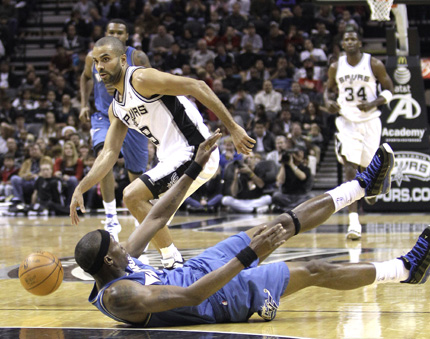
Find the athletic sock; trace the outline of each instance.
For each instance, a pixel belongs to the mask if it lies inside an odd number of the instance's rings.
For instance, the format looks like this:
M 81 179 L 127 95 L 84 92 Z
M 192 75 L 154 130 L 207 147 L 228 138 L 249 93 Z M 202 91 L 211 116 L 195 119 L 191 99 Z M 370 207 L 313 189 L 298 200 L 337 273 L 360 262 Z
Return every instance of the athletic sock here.
M 115 199 L 110 202 L 107 202 L 103 201 L 103 205 L 105 210 L 106 215 L 111 215 L 115 216 L 117 215 L 116 206 L 116 199 Z
M 355 225 L 360 224 L 359 217 L 358 213 L 356 212 L 351 212 L 351 214 L 350 212 L 348 216 L 349 218 L 349 225 Z
M 409 270 L 406 269 L 401 259 L 393 259 L 388 261 L 382 262 L 371 262 L 375 266 L 376 272 L 376 276 L 374 284 L 392 282 L 398 282 L 406 280 L 409 276 Z
M 175 246 L 173 243 L 170 246 L 163 248 L 160 249 L 163 260 L 164 259 L 174 258 L 176 262 L 177 261 L 182 261 L 182 256 L 179 251 Z
M 329 194 L 332 198 L 335 206 L 335 212 L 336 212 L 345 207 L 362 198 L 365 194 L 365 190 L 362 188 L 357 180 L 352 180 L 341 185 L 325 193 Z

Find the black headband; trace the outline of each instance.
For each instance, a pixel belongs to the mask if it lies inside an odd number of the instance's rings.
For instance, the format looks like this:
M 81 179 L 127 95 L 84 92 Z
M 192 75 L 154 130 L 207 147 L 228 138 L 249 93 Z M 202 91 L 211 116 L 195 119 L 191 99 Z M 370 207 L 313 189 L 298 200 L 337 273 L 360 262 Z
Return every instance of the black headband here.
M 105 230 L 99 230 L 101 229 L 97 230 L 100 232 L 101 236 L 101 242 L 99 250 L 95 259 L 92 266 L 88 270 L 84 270 L 88 273 L 92 275 L 96 274 L 101 268 L 103 266 L 104 258 L 106 255 L 108 251 L 111 237 L 110 238 L 110 233 Z

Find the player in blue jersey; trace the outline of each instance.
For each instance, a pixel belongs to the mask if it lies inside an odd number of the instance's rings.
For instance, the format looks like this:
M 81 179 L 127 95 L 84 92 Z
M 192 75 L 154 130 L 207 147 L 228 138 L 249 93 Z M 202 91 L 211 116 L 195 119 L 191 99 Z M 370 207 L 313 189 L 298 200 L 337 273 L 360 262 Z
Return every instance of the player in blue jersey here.
M 70 206 L 70 214 L 73 225 L 80 222 L 75 210 L 79 206 L 84 211 L 82 194 L 91 188 L 114 166 L 127 132 L 132 129 L 146 136 L 157 149 L 158 164 L 129 185 L 124 190 L 124 202 L 131 213 L 141 223 L 152 207 L 151 202 L 164 194 L 182 175 L 195 156 L 199 144 L 208 138 L 210 134 L 201 114 L 186 96 L 192 96 L 213 112 L 227 128 L 238 152 L 250 154 L 255 142 L 235 120 L 210 87 L 203 81 L 162 72 L 153 68 L 135 67 L 127 65 L 124 47 L 119 40 L 112 37 L 104 37 L 97 41 L 93 50 L 93 60 L 101 77 L 104 82 L 115 87 L 114 99 L 109 109 L 110 125 L 101 155 L 96 160 L 91 170 L 76 188 Z M 161 253 L 164 267 L 174 267 L 183 264 L 182 256 L 174 244 L 167 226 L 159 230 L 153 242 Z M 216 172 L 219 165 L 219 152 L 214 152 L 197 179 L 186 193 L 185 197 L 189 196 L 212 177 Z
M 194 324 L 247 321 L 255 311 L 266 320 L 274 320 L 281 297 L 287 296 L 307 287 L 314 286 L 340 290 L 353 289 L 375 283 L 398 282 L 417 284 L 426 282 L 430 271 L 430 227 L 424 230 L 417 243 L 408 254 L 389 261 L 366 263 L 332 263 L 323 261 L 297 262 L 286 263 L 282 262 L 258 266 L 270 253 L 288 239 L 301 232 L 305 232 L 317 226 L 338 210 L 360 198 L 388 192 L 391 184 L 390 174 L 394 164 L 394 155 L 389 145 L 385 144 L 380 147 L 368 168 L 357 175 L 355 179 L 300 205 L 291 211 L 281 215 L 265 226 L 259 226 L 233 236 L 206 250 L 201 254 L 187 261 L 184 266 L 173 270 L 159 270 L 151 266 L 145 265 L 135 258 L 139 256 L 149 240 L 146 229 L 162 227 L 175 211 L 190 186 L 215 149 L 214 143 L 222 136 L 217 132 L 201 144 L 194 161 L 184 174 L 151 210 L 145 220 L 131 235 L 125 244 L 120 245 L 104 230 L 91 231 L 81 239 L 75 249 L 75 258 L 80 267 L 95 278 L 95 284 L 88 300 L 106 315 L 118 321 L 146 327 L 187 325 Z
M 86 58 L 85 67 L 81 77 L 81 105 L 80 120 L 84 122 L 91 121 L 91 129 L 92 143 L 95 155 L 98 156 L 104 145 L 108 129 L 110 125 L 108 110 L 113 98 L 114 87 L 104 84 L 93 63 L 92 52 L 89 52 Z M 132 181 L 140 176 L 146 169 L 148 156 L 147 153 L 147 138 L 141 134 L 133 130 L 129 130 L 125 139 L 121 150 L 125 160 L 125 168 L 128 170 L 130 181 Z M 121 230 L 121 226 L 117 218 L 115 194 L 115 182 L 112 168 L 100 182 L 103 203 L 106 215 L 105 228 L 108 231 L 118 240 L 118 234 Z M 127 25 L 123 20 L 117 19 L 113 19 L 107 23 L 105 35 L 118 38 L 125 45 L 129 37 Z M 146 54 L 131 47 L 126 48 L 127 63 L 132 66 L 141 66 L 150 67 L 150 63 Z M 89 103 L 90 95 L 93 89 L 96 111 L 90 117 L 90 107 Z

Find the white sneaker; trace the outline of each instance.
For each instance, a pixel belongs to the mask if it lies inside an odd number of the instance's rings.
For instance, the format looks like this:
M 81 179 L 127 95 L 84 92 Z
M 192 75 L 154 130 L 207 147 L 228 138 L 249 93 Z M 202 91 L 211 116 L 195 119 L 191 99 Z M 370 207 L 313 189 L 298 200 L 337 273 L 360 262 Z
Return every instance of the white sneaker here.
M 122 228 L 117 219 L 118 218 L 107 217 L 106 220 L 102 221 L 102 222 L 104 225 L 104 229 L 110 233 L 118 243 L 119 240 L 118 235 L 121 232 Z
M 346 238 L 352 240 L 359 240 L 361 237 L 361 233 L 362 227 L 360 223 L 351 223 L 348 228 Z
M 170 270 L 178 268 L 183 267 L 184 261 L 178 261 L 173 257 L 169 257 L 171 258 L 161 259 L 162 264 L 164 268 Z

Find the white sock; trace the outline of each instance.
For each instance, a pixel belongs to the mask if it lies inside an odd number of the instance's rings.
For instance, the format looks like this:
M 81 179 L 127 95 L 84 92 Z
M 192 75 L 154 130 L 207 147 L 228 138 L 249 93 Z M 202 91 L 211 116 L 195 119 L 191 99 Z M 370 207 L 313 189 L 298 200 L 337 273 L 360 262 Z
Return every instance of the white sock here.
M 374 284 L 381 283 L 394 282 L 398 282 L 406 280 L 409 276 L 409 271 L 405 267 L 402 260 L 398 259 L 393 259 L 388 261 L 382 262 L 371 262 L 375 266 L 376 272 L 376 278 Z
M 160 249 L 162 256 L 163 259 L 172 258 L 172 257 L 177 261 L 182 261 L 182 257 L 179 251 L 175 246 L 173 243 L 171 245 L 165 248 L 162 248 Z
M 329 194 L 332 198 L 335 206 L 335 212 L 336 212 L 343 208 L 364 197 L 365 193 L 365 189 L 362 188 L 357 180 L 352 180 L 341 185 L 325 193 Z
M 103 201 L 103 203 L 106 215 L 110 215 L 115 216 L 117 215 L 116 206 L 116 199 L 112 200 L 114 201 L 108 202 Z
M 349 225 L 358 224 L 360 224 L 359 217 L 358 213 L 356 212 L 352 212 L 348 214 L 349 218 Z

